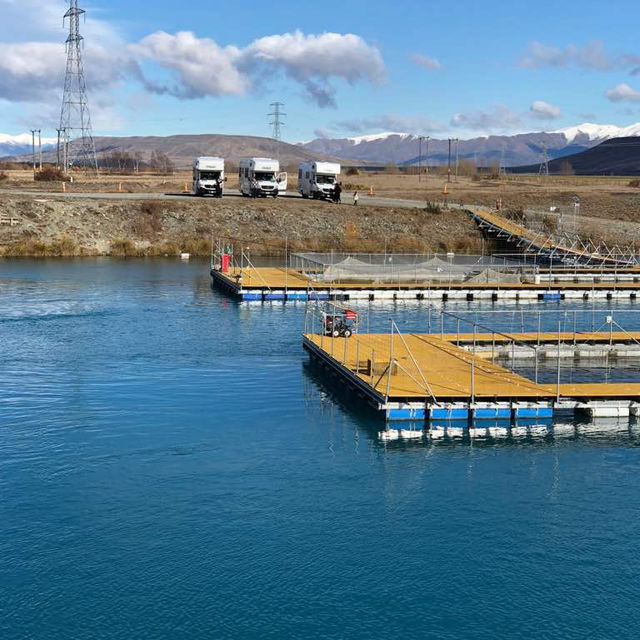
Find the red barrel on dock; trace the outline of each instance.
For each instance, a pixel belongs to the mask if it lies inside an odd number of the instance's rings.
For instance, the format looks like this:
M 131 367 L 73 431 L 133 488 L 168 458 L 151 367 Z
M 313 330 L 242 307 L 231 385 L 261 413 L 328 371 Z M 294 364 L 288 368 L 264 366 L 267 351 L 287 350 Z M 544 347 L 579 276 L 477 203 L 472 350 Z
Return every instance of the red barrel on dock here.
M 223 253 L 221 257 L 221 271 L 226 274 L 229 270 L 231 255 L 227 253 Z

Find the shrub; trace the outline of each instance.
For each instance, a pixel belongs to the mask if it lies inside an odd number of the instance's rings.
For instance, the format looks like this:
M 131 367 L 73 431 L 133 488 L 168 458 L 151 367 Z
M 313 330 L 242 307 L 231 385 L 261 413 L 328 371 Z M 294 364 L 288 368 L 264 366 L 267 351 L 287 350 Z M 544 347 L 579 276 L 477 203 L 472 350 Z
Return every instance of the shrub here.
M 628 184 L 629 187 L 640 188 L 640 179 L 632 179 Z
M 353 176 L 360 175 L 360 171 L 355 167 L 350 167 L 345 171 L 346 176 Z
M 70 178 L 64 174 L 61 170 L 51 166 L 47 166 L 40 171 L 35 174 L 34 179 L 37 181 L 58 181 L 62 182 L 71 180 Z
M 1 182 L 7 179 L 8 177 L 6 173 L 0 171 L 0 182 Z
M 110 254 L 113 255 L 122 257 L 133 256 L 137 255 L 137 251 L 134 244 L 130 239 L 126 238 L 121 238 L 113 241 L 110 248 Z
M 549 234 L 552 234 L 556 232 L 558 224 L 557 218 L 551 215 L 544 215 L 542 222 L 542 226 L 545 232 Z
M 428 213 L 435 214 L 440 214 L 442 210 L 439 204 L 431 202 L 428 201 L 426 205 L 426 210 Z

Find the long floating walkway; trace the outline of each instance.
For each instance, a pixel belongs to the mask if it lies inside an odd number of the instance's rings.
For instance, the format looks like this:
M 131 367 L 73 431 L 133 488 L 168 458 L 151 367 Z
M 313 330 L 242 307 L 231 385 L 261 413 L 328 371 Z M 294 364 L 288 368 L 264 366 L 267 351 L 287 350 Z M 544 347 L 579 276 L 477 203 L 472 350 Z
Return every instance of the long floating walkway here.
M 311 356 L 338 374 L 358 395 L 362 395 L 389 420 L 447 420 L 549 418 L 559 409 L 585 410 L 592 415 L 617 416 L 640 412 L 640 383 L 585 384 L 539 384 L 452 343 L 455 333 L 443 337 L 432 334 L 390 334 L 355 334 L 350 338 L 333 337 L 316 334 L 303 334 L 303 346 Z M 608 333 L 601 336 L 602 340 L 611 340 Z
M 524 248 L 527 252 L 535 253 L 544 259 L 575 264 L 589 265 L 620 266 L 630 266 L 634 261 L 609 255 L 604 255 L 592 252 L 575 250 L 575 248 L 551 242 L 544 234 L 533 231 L 504 217 L 495 211 L 482 207 L 468 207 L 471 216 L 481 229 L 485 229 L 494 236 L 510 239 Z
M 238 300 L 247 301 L 364 300 L 420 300 L 443 302 L 456 300 L 469 301 L 479 300 L 492 301 L 549 301 L 569 299 L 635 300 L 640 290 L 640 272 L 628 279 L 616 282 L 541 282 L 537 283 L 427 282 L 405 282 L 335 283 L 319 282 L 293 269 L 269 267 L 232 267 L 226 273 L 212 267 L 210 274 L 214 285 Z

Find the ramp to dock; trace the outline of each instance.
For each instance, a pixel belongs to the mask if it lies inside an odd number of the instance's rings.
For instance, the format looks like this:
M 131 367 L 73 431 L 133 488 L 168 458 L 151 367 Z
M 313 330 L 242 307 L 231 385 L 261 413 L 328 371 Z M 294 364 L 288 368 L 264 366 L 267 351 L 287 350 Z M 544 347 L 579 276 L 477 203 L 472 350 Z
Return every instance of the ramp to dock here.
M 468 209 L 472 217 L 481 229 L 487 229 L 493 236 L 510 238 L 521 246 L 527 252 L 537 254 L 559 262 L 566 262 L 570 264 L 597 265 L 616 267 L 638 266 L 634 258 L 600 254 L 596 252 L 591 252 L 585 249 L 581 250 L 555 242 L 543 233 L 533 231 L 501 215 L 497 212 L 483 207 L 469 207 Z

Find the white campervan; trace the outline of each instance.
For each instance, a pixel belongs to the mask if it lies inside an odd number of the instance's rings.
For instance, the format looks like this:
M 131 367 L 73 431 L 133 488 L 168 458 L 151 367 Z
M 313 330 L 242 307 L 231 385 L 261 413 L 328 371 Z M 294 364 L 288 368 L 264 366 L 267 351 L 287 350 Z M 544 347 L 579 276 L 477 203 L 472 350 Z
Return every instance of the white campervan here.
M 341 170 L 340 164 L 336 163 L 322 162 L 309 162 L 300 165 L 298 175 L 298 190 L 303 198 L 309 198 L 332 199 L 336 182 Z
M 222 197 L 223 193 L 224 171 L 224 159 L 219 157 L 197 157 L 193 163 L 193 176 L 192 193 L 197 196 L 207 195 L 213 195 L 216 197 Z
M 287 188 L 287 174 L 280 172 L 279 160 L 267 158 L 258 158 L 254 157 L 241 159 L 239 165 L 239 188 L 242 195 L 254 197 L 265 197 L 270 196 L 277 197 L 280 193 L 284 193 Z

